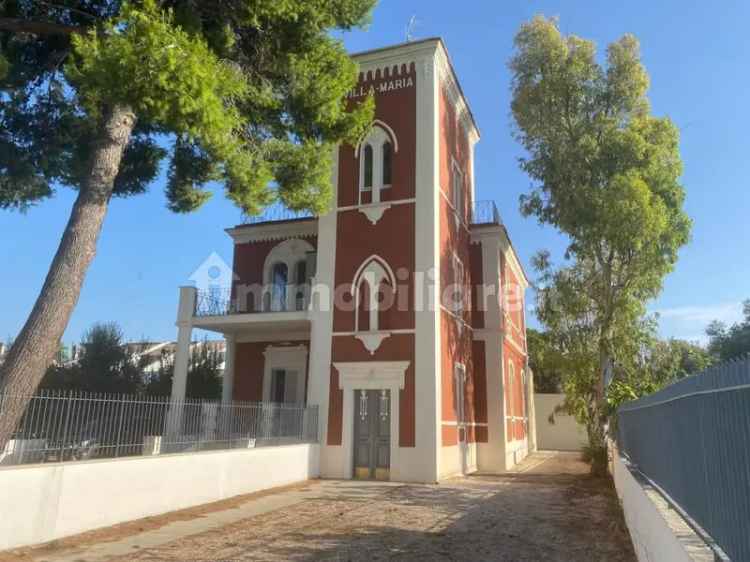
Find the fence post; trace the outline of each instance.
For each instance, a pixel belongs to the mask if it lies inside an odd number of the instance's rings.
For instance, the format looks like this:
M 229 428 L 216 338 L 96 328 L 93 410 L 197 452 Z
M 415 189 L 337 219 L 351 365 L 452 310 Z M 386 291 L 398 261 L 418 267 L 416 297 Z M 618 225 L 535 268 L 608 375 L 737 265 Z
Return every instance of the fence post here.
M 117 442 L 115 450 L 115 457 L 119 457 L 120 444 L 121 438 L 123 420 L 124 408 L 125 404 L 124 395 L 121 395 L 122 399 L 120 402 L 120 412 L 118 426 Z
M 60 461 L 64 461 L 64 450 L 67 439 L 68 430 L 70 414 L 71 404 L 71 394 L 67 395 L 66 406 L 66 415 L 65 419 L 63 432 L 60 447 Z

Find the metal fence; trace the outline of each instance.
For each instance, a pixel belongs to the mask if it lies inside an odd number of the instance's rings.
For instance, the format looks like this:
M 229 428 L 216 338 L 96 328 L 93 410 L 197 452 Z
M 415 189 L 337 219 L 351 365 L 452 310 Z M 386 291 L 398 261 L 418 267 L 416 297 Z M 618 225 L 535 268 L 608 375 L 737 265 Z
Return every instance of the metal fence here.
M 140 395 L 123 395 L 46 391 L 32 396 L 16 432 L 0 455 L 1 465 L 84 460 L 90 459 L 241 448 L 300 443 L 317 442 L 318 407 L 273 403 L 241 402 L 223 403 L 219 401 L 191 400 L 172 402 L 169 398 Z M 0 394 L 0 417 L 4 406 L 19 397 Z
M 651 395 L 619 407 L 617 419 L 619 447 L 637 468 L 664 491 L 674 503 L 702 527 L 732 560 L 750 561 L 750 356 L 713 367 L 698 375 L 684 379 Z
M 308 211 L 295 211 L 290 209 L 281 203 L 278 202 L 268 206 L 260 215 L 251 215 L 243 214 L 242 218 L 243 224 L 258 224 L 270 222 L 278 222 L 296 220 L 301 219 L 314 218 L 314 215 Z
M 471 223 L 477 225 L 483 224 L 500 225 L 502 222 L 498 210 L 494 201 L 490 200 L 481 200 L 479 201 L 475 201 L 472 211 Z

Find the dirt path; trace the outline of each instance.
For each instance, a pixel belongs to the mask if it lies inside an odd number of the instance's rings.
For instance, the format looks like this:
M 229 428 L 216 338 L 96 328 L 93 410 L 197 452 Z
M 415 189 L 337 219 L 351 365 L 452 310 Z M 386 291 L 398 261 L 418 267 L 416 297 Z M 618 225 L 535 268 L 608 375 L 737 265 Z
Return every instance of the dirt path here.
M 95 542 L 84 535 L 49 547 L 17 551 L 13 560 L 59 562 L 114 560 L 123 561 L 199 561 L 366 560 L 443 561 L 454 560 L 631 562 L 635 560 L 615 495 L 608 482 L 591 478 L 576 455 L 540 453 L 527 460 L 516 473 L 501 475 L 478 475 L 447 481 L 437 486 L 323 481 L 212 511 L 204 510 L 192 519 L 173 514 L 140 533 L 124 534 L 121 529 L 97 532 Z M 277 502 L 265 510 L 258 507 L 263 502 Z

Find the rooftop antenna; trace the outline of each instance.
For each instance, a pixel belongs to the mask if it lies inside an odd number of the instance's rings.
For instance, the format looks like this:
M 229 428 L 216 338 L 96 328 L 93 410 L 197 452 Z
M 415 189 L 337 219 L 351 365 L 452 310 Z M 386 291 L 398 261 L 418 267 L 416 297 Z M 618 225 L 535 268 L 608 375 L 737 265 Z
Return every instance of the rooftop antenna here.
M 419 23 L 415 14 L 411 16 L 407 24 L 405 31 L 406 41 L 411 43 L 414 39 L 414 33 L 415 29 Z

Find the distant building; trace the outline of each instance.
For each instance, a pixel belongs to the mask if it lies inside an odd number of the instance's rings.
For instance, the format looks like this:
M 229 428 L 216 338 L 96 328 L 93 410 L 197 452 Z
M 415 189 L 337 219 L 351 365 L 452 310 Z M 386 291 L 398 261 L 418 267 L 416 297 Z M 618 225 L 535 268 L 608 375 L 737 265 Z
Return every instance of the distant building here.
M 177 343 L 172 341 L 162 342 L 155 342 L 144 341 L 140 342 L 129 342 L 125 344 L 127 352 L 134 357 L 135 361 L 143 361 L 143 370 L 147 373 L 153 373 L 158 371 L 163 364 L 172 364 L 177 347 Z M 207 340 L 205 341 L 195 341 L 191 343 L 190 349 L 191 353 L 200 350 L 204 345 L 211 351 L 218 353 L 220 357 L 220 363 L 219 368 L 223 370 L 224 366 L 224 359 L 226 344 L 225 340 Z
M 172 341 L 135 341 L 124 344 L 126 352 L 133 357 L 133 361 L 141 365 L 144 372 L 148 374 L 158 372 L 163 365 L 172 365 L 177 347 L 177 343 Z M 204 341 L 193 341 L 190 346 L 191 353 L 199 349 L 205 345 L 212 351 L 219 353 L 219 369 L 223 371 L 226 344 L 224 340 L 208 340 Z M 55 363 L 61 366 L 67 366 L 77 363 L 83 357 L 84 345 L 74 343 L 70 348 L 70 354 L 63 360 Z M 0 362 L 2 362 L 2 354 L 0 350 Z

